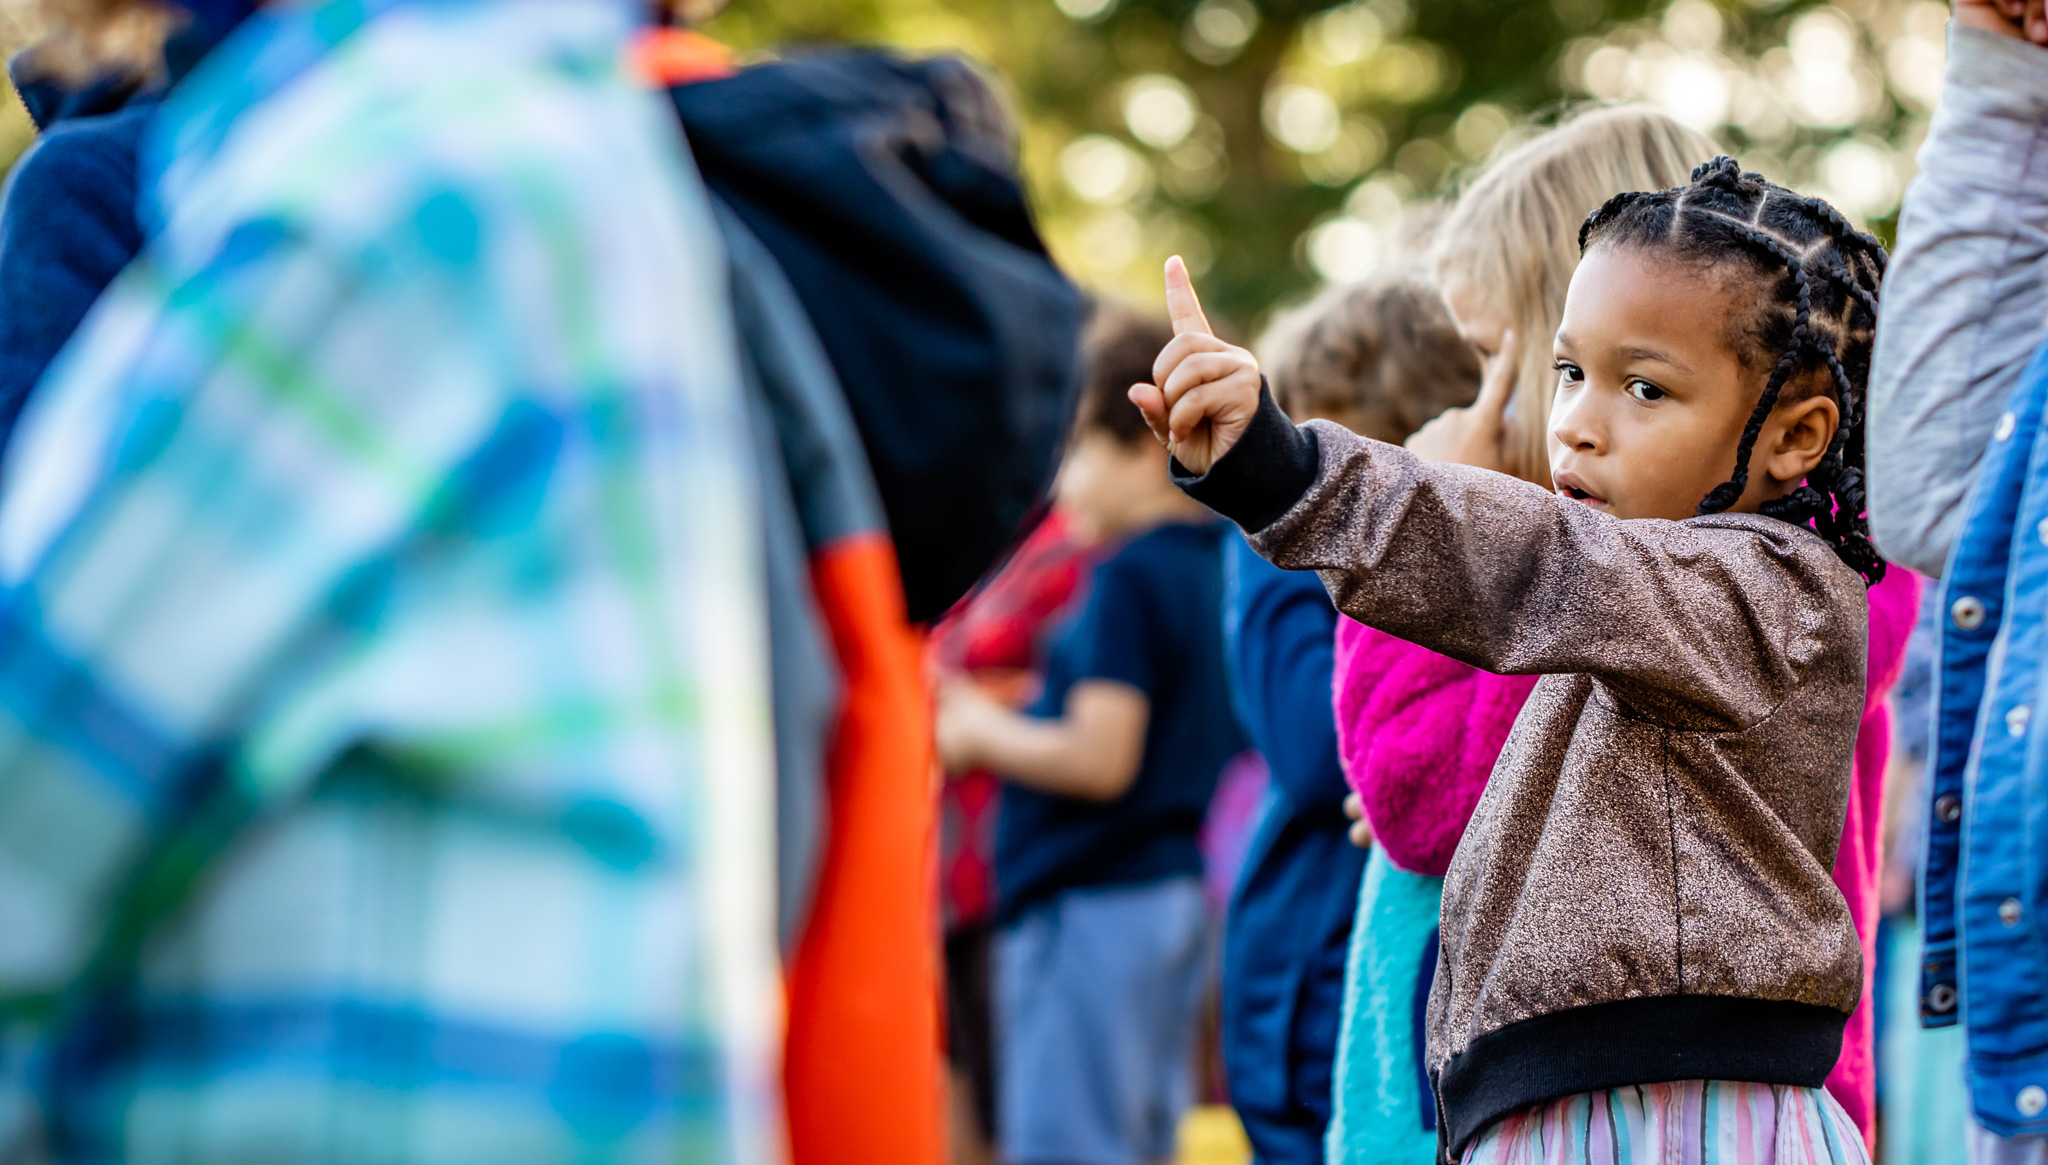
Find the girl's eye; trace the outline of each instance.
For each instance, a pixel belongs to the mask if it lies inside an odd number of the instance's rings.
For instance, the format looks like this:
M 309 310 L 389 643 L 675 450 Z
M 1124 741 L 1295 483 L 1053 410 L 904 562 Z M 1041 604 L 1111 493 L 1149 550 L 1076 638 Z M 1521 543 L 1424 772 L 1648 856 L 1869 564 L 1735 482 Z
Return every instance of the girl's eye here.
M 1554 363 L 1554 367 L 1560 374 L 1561 384 L 1576 384 L 1582 381 L 1584 377 L 1583 370 L 1568 362 L 1559 361 Z
M 1632 398 L 1644 403 L 1650 403 L 1661 399 L 1667 395 L 1664 390 L 1646 381 L 1639 379 L 1631 379 L 1624 388 Z

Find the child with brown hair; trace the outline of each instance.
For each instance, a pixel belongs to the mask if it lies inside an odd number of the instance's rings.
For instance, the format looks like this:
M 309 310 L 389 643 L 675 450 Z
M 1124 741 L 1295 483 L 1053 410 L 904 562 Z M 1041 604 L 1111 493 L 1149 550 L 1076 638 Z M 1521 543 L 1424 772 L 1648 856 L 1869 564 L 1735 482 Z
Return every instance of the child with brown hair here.
M 1330 704 L 1336 610 L 1314 574 L 1280 570 L 1257 555 L 1240 536 L 1223 540 L 1224 630 L 1232 704 L 1252 743 L 1265 758 L 1272 778 L 1227 917 L 1223 957 L 1222 1044 L 1230 1097 L 1262 1164 L 1318 1165 L 1334 1102 L 1332 1083 L 1353 914 L 1366 853 L 1348 842 L 1343 804 L 1347 791 Z M 1375 439 L 1399 442 L 1443 408 L 1470 402 L 1477 390 L 1480 368 L 1433 289 L 1409 279 L 1391 277 L 1335 288 L 1276 322 L 1259 345 L 1279 401 L 1293 419 L 1325 419 Z
M 1224 683 L 1219 548 L 1228 526 L 1172 485 L 1164 452 L 1123 397 L 1169 334 L 1162 322 L 1111 309 L 1099 320 L 1090 344 L 1090 369 L 1058 488 L 1060 504 L 1082 537 L 1105 542 L 1072 617 L 1052 635 L 1039 699 L 1021 714 L 957 679 L 940 686 L 937 740 L 948 769 L 987 768 L 1004 780 L 995 842 L 996 922 L 994 961 L 997 1127 L 1001 1158 L 1010 1165 L 1161 1161 L 1171 1157 L 1177 1121 L 1193 1099 L 1192 1048 L 1208 964 L 1208 914 L 1197 835 L 1223 766 L 1245 748 Z
M 1328 288 L 1306 304 L 1280 314 L 1254 346 L 1266 368 L 1277 403 L 1291 418 L 1329 420 L 1361 435 L 1398 445 L 1446 409 L 1470 404 L 1477 393 L 1479 367 L 1471 349 L 1460 336 L 1436 289 L 1412 273 L 1400 272 Z

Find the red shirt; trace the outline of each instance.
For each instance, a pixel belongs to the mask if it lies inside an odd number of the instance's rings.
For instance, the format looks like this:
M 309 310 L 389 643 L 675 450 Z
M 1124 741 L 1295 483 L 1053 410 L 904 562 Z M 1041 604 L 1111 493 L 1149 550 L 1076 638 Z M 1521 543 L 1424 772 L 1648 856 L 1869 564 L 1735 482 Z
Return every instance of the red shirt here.
M 1088 553 L 1076 543 L 1064 518 L 1055 511 L 1036 529 L 997 575 L 939 622 L 930 639 L 930 656 L 936 670 L 969 673 L 1016 707 L 1036 697 L 1043 661 L 1044 637 L 1073 601 L 1085 575 Z M 949 930 L 988 918 L 994 910 L 993 847 L 999 788 L 995 774 L 979 770 L 949 774 L 941 794 L 941 896 L 944 926 Z

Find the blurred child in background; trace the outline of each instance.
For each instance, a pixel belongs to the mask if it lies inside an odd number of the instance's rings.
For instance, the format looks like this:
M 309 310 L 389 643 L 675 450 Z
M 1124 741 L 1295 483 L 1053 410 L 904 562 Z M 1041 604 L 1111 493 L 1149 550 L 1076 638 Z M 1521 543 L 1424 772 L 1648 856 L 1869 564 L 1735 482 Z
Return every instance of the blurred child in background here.
M 1357 906 L 1337 1071 L 1337 1110 L 1329 1142 L 1331 1161 L 1352 1165 L 1429 1161 L 1436 1153 L 1436 1105 L 1422 1067 L 1422 1018 L 1435 966 L 1442 878 L 1510 729 L 1536 681 L 1532 676 L 1496 675 L 1342 617 L 1336 634 L 1336 724 L 1346 775 L 1359 795 L 1374 845 Z M 1505 424 L 1478 425 L 1470 411 L 1452 409 L 1407 442 L 1422 457 L 1498 469 L 1547 486 L 1546 427 L 1557 375 L 1547 354 L 1579 256 L 1575 235 L 1586 214 L 1620 190 L 1673 186 L 1717 151 L 1712 141 L 1655 110 L 1624 106 L 1581 115 L 1497 158 L 1464 193 L 1437 231 L 1435 268 L 1458 329 L 1508 400 Z M 1536 337 L 1528 347 L 1511 344 L 1512 334 Z
M 998 1142 L 1007 1165 L 1154 1162 L 1170 1157 L 1177 1122 L 1192 1100 L 1192 1047 L 1204 982 L 1207 924 L 1197 835 L 1220 771 L 1245 746 L 1226 692 L 1220 622 L 1220 545 L 1228 527 L 1170 484 L 1166 456 L 1124 397 L 1129 384 L 1144 380 L 1168 335 L 1163 324 L 1116 312 L 1098 322 L 1088 379 L 1059 488 L 1060 502 L 1080 537 L 1116 543 L 1090 573 L 1080 607 L 1049 648 L 1042 695 L 1028 713 L 1018 713 L 961 679 L 941 685 L 937 737 L 947 769 L 989 768 L 1005 778 L 996 843 L 997 921 L 995 988 Z
M 142 227 L 135 205 L 139 191 L 138 154 L 155 95 L 137 96 L 143 83 L 137 66 L 105 65 L 93 69 L 87 80 L 72 80 L 44 59 L 56 45 L 27 49 L 9 62 L 9 72 L 40 136 L 9 173 L 0 207 L 0 444 L 11 429 L 35 384 L 111 281 L 142 248 Z
M 1223 953 L 1222 1046 L 1230 1096 L 1261 1165 L 1318 1165 L 1323 1161 L 1347 947 L 1366 852 L 1348 843 L 1342 802 L 1347 795 L 1329 703 L 1336 611 L 1316 574 L 1281 570 L 1258 556 L 1240 536 L 1224 539 L 1224 630 L 1232 701 L 1252 743 L 1264 757 L 1272 777 L 1227 918 Z M 1457 334 L 1434 289 L 1409 280 L 1385 279 L 1336 288 L 1274 324 L 1261 346 L 1276 397 L 1292 418 L 1323 418 L 1375 439 L 1399 443 L 1444 407 L 1470 403 L 1478 387 L 1479 365 Z
M 941 793 L 940 895 L 944 928 L 948 1054 L 953 1078 L 952 1140 L 955 1165 L 992 1160 L 996 1124 L 995 1071 L 990 953 L 995 929 L 994 836 L 1000 794 L 999 777 L 988 769 L 950 770 Z M 940 674 L 969 674 L 984 690 L 1014 707 L 1034 702 L 1039 694 L 1048 636 L 1077 594 L 1088 565 L 1088 549 L 1075 534 L 1065 513 L 1056 507 L 992 579 L 945 618 L 933 632 L 930 649 L 933 667 Z

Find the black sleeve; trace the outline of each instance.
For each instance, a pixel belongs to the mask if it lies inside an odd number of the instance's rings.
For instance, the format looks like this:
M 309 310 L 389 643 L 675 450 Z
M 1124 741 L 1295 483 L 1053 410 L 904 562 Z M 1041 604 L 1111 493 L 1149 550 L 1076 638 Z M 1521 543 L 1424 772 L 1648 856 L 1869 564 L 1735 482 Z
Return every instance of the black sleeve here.
M 1258 411 L 1238 442 L 1202 476 L 1191 475 L 1176 459 L 1169 462 L 1172 478 L 1189 496 L 1238 523 L 1247 533 L 1257 533 L 1292 508 L 1316 481 L 1319 465 L 1319 448 L 1313 432 L 1296 426 L 1279 407 L 1263 380 Z

